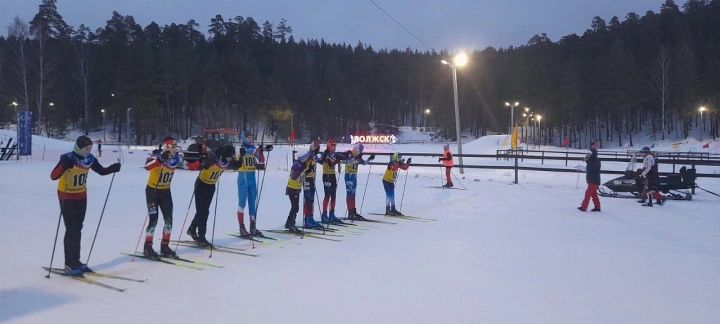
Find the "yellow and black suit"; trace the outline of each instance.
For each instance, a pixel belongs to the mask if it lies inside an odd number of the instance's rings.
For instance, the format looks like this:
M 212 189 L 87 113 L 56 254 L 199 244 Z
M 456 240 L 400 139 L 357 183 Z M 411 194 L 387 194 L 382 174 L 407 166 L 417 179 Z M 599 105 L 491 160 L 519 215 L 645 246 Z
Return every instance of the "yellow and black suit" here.
M 200 168 L 200 172 L 195 182 L 194 190 L 196 213 L 188 229 L 188 233 L 195 239 L 207 242 L 205 238 L 207 227 L 207 221 L 209 214 L 209 210 L 215 191 L 216 186 L 224 170 L 232 170 L 242 167 L 242 160 L 227 159 L 220 157 L 213 153 L 209 153 L 207 157 L 201 158 L 203 164 Z
M 116 163 L 106 168 L 102 166 L 92 154 L 90 154 L 84 157 L 74 152 L 69 152 L 61 156 L 59 161 L 51 173 L 51 180 L 59 180 L 57 188 L 61 211 L 66 230 L 64 238 L 65 265 L 73 269 L 80 267 L 81 232 L 85 216 L 87 203 L 86 184 L 88 173 L 90 169 L 101 175 L 111 174 L 120 170 L 120 164 Z

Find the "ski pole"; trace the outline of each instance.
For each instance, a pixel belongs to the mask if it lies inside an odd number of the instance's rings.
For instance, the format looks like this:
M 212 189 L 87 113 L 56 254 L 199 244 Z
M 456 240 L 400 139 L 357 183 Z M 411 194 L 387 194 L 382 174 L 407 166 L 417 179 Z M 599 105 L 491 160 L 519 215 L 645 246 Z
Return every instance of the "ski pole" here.
M 441 184 L 441 188 L 444 189 L 445 189 L 443 178 L 443 167 L 441 164 L 440 168 L 440 172 L 441 176 L 440 175 Z
M 456 180 L 460 183 L 463 188 L 463 189 L 467 189 L 464 185 L 464 184 L 461 180 L 455 173 L 451 171 L 452 176 L 454 176 Z
M 400 210 L 402 210 L 402 208 L 404 200 L 405 188 L 406 190 L 407 179 L 409 174 L 409 170 L 406 170 L 406 176 L 404 182 L 403 191 L 401 199 Z
M 141 241 L 143 232 L 145 229 L 145 227 L 148 222 L 149 218 L 150 211 L 149 208 L 147 214 L 146 212 L 146 217 L 142 226 L 140 234 L 135 247 L 134 253 L 137 253 L 140 241 Z M 162 179 L 163 172 L 162 171 L 164 166 L 162 164 L 160 169 L 158 179 L 156 182 L 153 193 L 151 203 L 155 203 L 155 197 L 158 189 L 157 188 L 161 179 Z M 133 256 L 130 262 L 134 262 L 135 258 L 135 256 Z M 155 208 L 160 208 L 157 206 L 155 206 Z
M 265 177 L 267 170 L 268 165 L 271 151 L 268 151 L 268 154 L 265 165 L 265 169 L 263 172 L 262 180 L 260 183 L 260 187 L 259 189 L 257 198 L 255 204 L 256 202 L 255 210 L 256 208 L 256 215 L 259 208 L 259 204 L 260 200 L 263 190 Z
M 319 195 L 317 189 L 315 191 L 315 198 L 317 201 L 318 207 L 319 213 L 320 211 L 321 222 L 321 226 L 323 229 L 323 233 L 325 233 L 325 229 L 326 229 L 322 224 L 322 212 L 320 204 Z M 328 225 L 328 229 L 329 228 L 329 224 L 328 223 L 327 227 Z
M 86 264 L 89 264 L 91 254 L 93 250 L 94 246 L 99 230 L 103 217 L 107 202 L 111 191 L 115 176 L 116 173 L 113 173 L 109 187 L 103 206 L 101 213 L 96 230 L 95 234 L 93 238 L 91 246 L 86 262 Z M 120 158 L 118 158 L 118 162 L 120 162 Z
M 217 209 L 220 191 L 219 193 L 220 186 L 219 188 L 220 181 L 220 177 L 219 176 L 216 184 L 215 203 L 213 221 L 213 227 L 212 231 L 210 249 L 210 253 L 209 258 L 211 258 L 213 253 L 214 243 L 214 237 L 216 221 Z
M 191 199 L 188 206 L 181 230 L 176 243 L 175 249 L 177 250 L 184 230 L 189 213 L 190 210 L 192 205 L 197 187 L 195 187 L 191 196 Z
M 65 204 L 65 200 L 63 198 L 61 201 L 61 209 L 59 214 L 55 237 L 49 266 L 48 267 L 48 274 L 44 277 L 48 279 L 49 279 L 51 274 L 53 261 L 57 243 L 57 239 L 59 234 L 59 230 L 60 224 L 63 214 L 63 212 Z M 65 179 L 65 190 L 67 193 L 67 179 Z M 64 174 L 63 177 L 67 177 Z
M 370 166 L 368 168 L 368 174 L 366 180 L 365 186 L 362 199 L 361 200 L 360 214 L 362 215 L 362 211 L 366 194 L 367 189 L 371 172 L 372 164 L 370 164 Z

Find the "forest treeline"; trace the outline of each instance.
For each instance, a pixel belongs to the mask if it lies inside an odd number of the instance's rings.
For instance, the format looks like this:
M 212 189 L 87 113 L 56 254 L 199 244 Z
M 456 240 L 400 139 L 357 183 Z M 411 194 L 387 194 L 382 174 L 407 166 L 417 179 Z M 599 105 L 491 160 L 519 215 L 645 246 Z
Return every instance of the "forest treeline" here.
M 142 27 L 131 16 L 114 12 L 101 28 L 68 25 L 57 10 L 56 0 L 42 0 L 34 17 L 27 22 L 17 17 L 0 41 L 0 124 L 14 121 L 13 109 L 34 111 L 35 131 L 59 136 L 72 127 L 93 131 L 105 125 L 126 142 L 129 117 L 134 142 L 145 144 L 169 134 L 187 139 L 206 127 L 229 127 L 241 129 L 267 129 L 279 138 L 287 138 L 292 120 L 301 137 L 337 136 L 368 129 L 370 121 L 380 125 L 434 126 L 450 139 L 455 133 L 451 69 L 439 62 L 453 54 L 443 50 L 375 49 L 369 44 L 328 43 L 321 39 L 294 39 L 292 28 L 286 20 L 257 22 L 252 17 L 216 15 L 207 22 L 190 21 L 161 26 L 154 22 Z M 515 124 L 536 125 L 534 141 L 557 144 L 568 138 L 575 147 L 585 146 L 590 140 L 632 144 L 633 137 L 651 135 L 658 139 L 687 137 L 692 130 L 703 129 L 706 136 L 717 136 L 720 104 L 720 0 L 689 0 L 681 6 L 666 0 L 657 12 L 629 13 L 624 17 L 594 18 L 583 35 L 571 34 L 554 41 L 541 32 L 521 46 L 496 49 L 491 47 L 470 53 L 470 64 L 458 70 L 462 130 L 476 136 L 494 132 L 508 132 L 511 112 L 504 102 L 521 102 L 515 113 Z M 523 119 L 521 109 L 527 107 L 544 117 L 540 123 Z M 700 120 L 699 106 L 707 108 Z

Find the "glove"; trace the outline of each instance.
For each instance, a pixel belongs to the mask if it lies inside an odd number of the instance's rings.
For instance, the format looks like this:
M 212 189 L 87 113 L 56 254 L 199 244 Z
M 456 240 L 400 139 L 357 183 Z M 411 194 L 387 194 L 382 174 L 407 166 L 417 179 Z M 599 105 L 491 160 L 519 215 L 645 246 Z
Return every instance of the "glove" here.
M 171 156 L 169 151 L 165 151 L 160 154 L 160 161 L 164 161 L 162 162 L 169 160 Z
M 317 147 L 313 150 L 313 154 L 315 155 L 319 154 L 319 151 L 320 149 L 321 148 Z
M 119 172 L 121 168 L 121 164 L 119 163 L 115 163 L 111 165 L 108 168 L 111 173 L 115 173 Z
M 245 156 L 246 154 L 246 149 L 243 147 L 241 147 L 240 150 L 240 156 Z
M 408 164 L 410 164 L 412 160 L 412 158 L 408 158 L 407 163 Z
M 438 158 L 438 162 L 441 162 L 442 160 L 442 158 Z
M 349 157 L 353 156 L 352 155 L 352 151 L 350 150 L 348 150 L 344 153 Z
M 268 145 L 265 146 L 265 151 L 272 151 L 273 149 L 273 145 L 268 144 Z
M 373 161 L 375 158 L 375 154 L 371 154 L 371 155 L 368 159 L 368 161 Z

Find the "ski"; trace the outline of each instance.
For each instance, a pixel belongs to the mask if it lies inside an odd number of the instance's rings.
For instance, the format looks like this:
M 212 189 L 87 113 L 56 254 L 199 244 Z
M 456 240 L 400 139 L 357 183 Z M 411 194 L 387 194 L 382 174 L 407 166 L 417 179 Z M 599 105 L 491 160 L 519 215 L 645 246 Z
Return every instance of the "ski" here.
M 366 218 L 362 220 L 353 220 L 355 221 L 362 222 L 377 223 L 394 225 L 398 223 L 386 221 L 381 220 L 369 219 Z M 350 220 L 349 218 L 345 218 L 342 220 Z
M 282 234 L 293 235 L 303 237 L 307 237 L 325 240 L 337 242 L 341 242 L 342 240 L 330 238 L 326 237 L 316 236 L 316 233 L 297 233 L 291 232 L 287 230 L 266 230 L 270 232 Z
M 85 272 L 84 275 L 88 275 L 88 276 L 104 278 L 120 280 L 135 282 L 137 282 L 141 283 L 147 281 L 147 279 L 139 279 L 126 277 L 115 275 L 108 274 L 100 272 L 96 272 L 92 271 L 94 272 Z M 57 271 L 64 271 L 64 269 L 58 268 L 53 268 L 50 270 Z M 50 268 L 44 267 L 42 268 L 47 271 Z
M 313 234 L 326 236 L 337 237 L 342 237 L 343 235 L 333 233 L 330 231 L 326 231 L 329 233 L 324 233 L 323 230 L 319 229 L 311 229 L 306 228 L 302 229 L 304 230 L 306 234 Z
M 214 246 L 213 245 L 212 250 L 218 252 L 227 253 L 255 257 L 259 256 L 256 254 L 247 253 L 236 250 L 235 250 L 220 246 Z M 193 243 L 187 243 L 181 242 L 177 244 L 181 245 L 179 246 L 194 248 L 204 250 L 211 250 L 211 246 L 198 246 L 197 244 Z
M 192 260 L 179 257 L 164 257 L 162 256 L 160 257 L 162 260 L 177 261 L 204 266 L 216 268 L 223 268 L 223 266 L 207 262 L 196 260 Z
M 63 271 L 56 270 L 51 268 L 50 272 L 61 276 L 67 278 L 93 285 L 100 287 L 105 288 L 119 292 L 124 292 L 127 288 L 121 288 L 114 286 L 83 276 L 69 276 Z M 47 271 L 47 268 L 44 269 Z
M 197 270 L 203 270 L 204 268 L 198 266 L 194 266 L 194 265 L 177 262 L 168 261 L 168 260 L 160 258 L 154 258 L 148 257 L 142 254 L 132 253 L 120 253 L 127 256 L 136 257 L 152 261 L 170 265 L 192 269 Z
M 247 249 L 237 247 L 223 246 L 222 246 L 214 244 L 213 245 L 216 249 L 219 248 L 231 250 L 242 251 L 246 251 Z M 181 240 L 179 241 L 175 240 L 171 240 L 172 243 L 187 244 L 193 244 L 197 245 L 197 242 L 196 242 L 192 240 Z
M 421 217 L 406 215 L 392 215 L 377 213 L 371 213 L 369 214 L 376 215 L 377 215 L 389 217 L 394 217 L 404 219 L 421 221 L 425 222 L 426 221 L 437 221 L 437 219 L 434 219 Z
M 465 188 L 454 187 L 450 187 L 434 186 L 427 186 L 425 188 L 445 189 L 463 190 L 469 190 Z
M 258 240 L 254 237 L 249 237 L 243 236 L 237 233 L 227 233 L 227 235 L 228 235 L 243 239 L 256 242 L 259 243 L 264 243 L 263 241 L 259 240 Z

